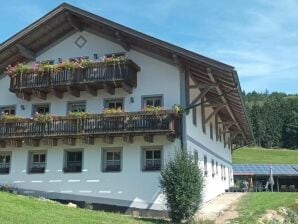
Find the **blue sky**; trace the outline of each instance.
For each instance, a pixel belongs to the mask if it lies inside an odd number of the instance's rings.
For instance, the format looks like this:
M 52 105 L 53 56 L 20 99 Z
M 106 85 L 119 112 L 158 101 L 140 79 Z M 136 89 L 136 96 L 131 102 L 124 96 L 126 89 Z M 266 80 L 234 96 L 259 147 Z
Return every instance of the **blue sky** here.
M 289 93 L 298 93 L 298 1 L 294 0 L 219 0 L 147 0 L 70 0 L 66 2 L 145 33 L 231 65 L 237 69 L 241 82 L 242 89 L 249 91 L 255 90 L 260 91 L 267 89 L 271 91 L 281 91 Z M 21 29 L 27 26 L 64 1 L 56 0 L 11 0 L 9 1 L 1 1 L 0 14 L 0 42 L 4 41 Z

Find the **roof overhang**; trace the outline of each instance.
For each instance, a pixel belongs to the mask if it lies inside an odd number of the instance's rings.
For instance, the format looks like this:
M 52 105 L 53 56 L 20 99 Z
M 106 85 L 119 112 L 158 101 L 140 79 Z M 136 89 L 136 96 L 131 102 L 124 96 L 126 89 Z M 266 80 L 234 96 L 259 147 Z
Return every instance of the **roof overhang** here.
M 216 84 L 221 92 L 230 94 L 224 96 L 228 107 L 220 111 L 220 116 L 223 121 L 228 121 L 232 119 L 236 122 L 235 131 L 240 130 L 248 142 L 253 140 L 252 130 L 245 110 L 245 106 L 242 97 L 241 89 L 237 73 L 233 67 L 190 51 L 139 32 L 88 12 L 68 4 L 63 3 L 31 25 L 22 30 L 0 45 L 0 71 L 3 71 L 8 65 L 31 60 L 37 55 L 51 45 L 74 32 L 84 30 L 106 38 L 121 45 L 126 50 L 133 49 L 159 58 L 167 62 L 175 65 L 188 72 L 195 82 L 202 84 Z M 209 91 L 206 97 L 211 99 L 219 95 L 218 90 L 214 89 Z M 222 102 L 222 99 L 218 98 L 217 101 Z M 212 73 L 212 78 L 209 77 Z

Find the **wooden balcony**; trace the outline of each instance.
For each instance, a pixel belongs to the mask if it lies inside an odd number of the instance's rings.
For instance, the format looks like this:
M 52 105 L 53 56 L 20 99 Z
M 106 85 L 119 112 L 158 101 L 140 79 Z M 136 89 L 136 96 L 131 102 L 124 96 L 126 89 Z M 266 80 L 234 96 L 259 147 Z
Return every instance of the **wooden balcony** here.
M 131 60 L 126 60 L 124 61 L 120 61 L 116 63 L 98 62 L 87 68 L 79 68 L 70 70 L 66 69 L 57 71 L 39 72 L 32 72 L 24 74 L 19 74 L 11 76 L 10 91 L 14 92 L 17 96 L 26 100 L 30 100 L 31 96 L 34 95 L 45 100 L 50 92 L 51 92 L 59 98 L 63 98 L 63 93 L 67 92 L 76 97 L 80 97 L 80 91 L 87 91 L 96 97 L 98 89 L 104 89 L 108 92 L 113 95 L 115 94 L 115 88 L 122 88 L 129 93 L 132 93 L 132 89 L 137 86 L 137 72 L 141 69 Z
M 33 146 L 39 146 L 40 140 L 45 139 L 45 142 L 53 142 L 52 144 L 56 145 L 58 139 L 63 139 L 66 144 L 74 145 L 77 139 L 87 139 L 89 144 L 94 144 L 94 138 L 101 137 L 106 143 L 113 144 L 113 137 L 123 137 L 123 140 L 132 144 L 134 136 L 143 136 L 145 141 L 154 142 L 154 135 L 166 135 L 172 142 L 179 134 L 179 126 L 180 120 L 173 111 L 164 111 L 159 113 L 137 112 L 124 113 L 116 115 L 94 114 L 82 119 L 77 119 L 66 116 L 53 117 L 53 121 L 46 123 L 41 123 L 31 119 L 23 119 L 16 121 L 7 122 L 3 121 L 0 122 L 0 146 L 3 147 L 10 146 L 21 147 L 23 143 Z

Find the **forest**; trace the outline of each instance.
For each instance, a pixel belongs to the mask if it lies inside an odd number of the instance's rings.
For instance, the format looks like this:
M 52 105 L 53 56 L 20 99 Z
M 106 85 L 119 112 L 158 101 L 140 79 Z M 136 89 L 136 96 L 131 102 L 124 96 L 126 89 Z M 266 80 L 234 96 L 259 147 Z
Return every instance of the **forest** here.
M 274 92 L 270 93 L 267 91 L 260 93 L 253 91 L 254 92 L 247 93 L 243 92 L 243 97 L 250 120 L 254 134 L 255 140 L 255 144 L 258 146 L 268 148 L 281 148 L 298 149 L 298 94 L 287 94 L 278 92 Z

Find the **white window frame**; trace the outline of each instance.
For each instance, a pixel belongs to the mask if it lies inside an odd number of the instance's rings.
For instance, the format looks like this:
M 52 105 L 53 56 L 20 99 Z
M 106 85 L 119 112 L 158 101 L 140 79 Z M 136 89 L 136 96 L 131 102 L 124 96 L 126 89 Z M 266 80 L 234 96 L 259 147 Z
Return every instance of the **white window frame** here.
M 102 158 L 103 156 L 102 165 L 102 171 L 105 172 L 121 172 L 122 170 L 122 159 L 123 161 L 122 149 L 120 148 L 105 148 L 103 149 Z M 119 166 L 119 169 L 114 169 L 108 168 L 108 162 L 112 164 L 112 165 L 109 166 Z M 107 158 L 107 154 L 109 153 L 113 153 L 113 158 L 112 160 L 108 160 Z M 115 159 L 115 153 L 119 153 L 120 159 Z
M 16 105 L 7 105 L 3 106 L 0 106 L 0 115 L 6 115 L 4 114 L 11 115 L 16 115 Z M 8 110 L 9 110 L 9 113 L 6 113 L 3 111 Z M 14 114 L 11 114 L 11 110 L 14 110 Z
M 1 151 L 0 156 L 3 156 L 5 158 L 5 162 L 4 160 L 2 161 L 0 161 L 0 168 L 3 169 L 8 169 L 8 172 L 1 172 L 0 175 L 10 174 L 8 173 L 10 173 L 11 159 L 11 153 L 9 152 L 2 152 Z M 7 157 L 9 157 L 9 162 L 7 162 Z
M 86 112 L 87 107 L 86 105 L 86 101 L 74 101 L 72 102 L 68 102 L 67 105 L 67 113 L 76 112 Z M 84 107 L 84 110 L 82 110 L 74 111 L 72 107 L 74 106 L 77 107 L 82 107 L 80 106 Z
M 113 99 L 105 99 L 104 102 L 104 108 L 107 109 L 111 108 L 116 109 L 120 108 L 115 106 L 117 105 L 115 104 L 120 103 L 122 104 L 122 105 L 121 109 L 124 110 L 124 99 L 122 98 L 117 98 Z M 115 107 L 109 107 L 108 105 L 109 103 L 113 103 L 116 105 L 114 105 Z
M 162 168 L 163 164 L 162 159 L 163 161 L 163 151 L 162 147 L 144 147 L 143 149 L 142 156 L 143 154 L 142 162 L 143 160 L 142 166 L 142 170 L 145 171 L 160 171 Z M 152 151 L 152 154 L 153 158 L 146 158 L 147 154 L 148 151 Z M 160 157 L 159 159 L 156 159 L 154 153 L 155 151 L 159 151 Z M 153 165 L 151 169 L 147 167 L 147 161 L 151 161 Z M 154 166 L 156 162 L 156 167 Z M 159 167 L 158 165 L 159 163 Z M 157 162 L 158 161 L 160 162 Z
M 65 150 L 64 155 L 65 155 L 64 164 L 64 172 L 67 173 L 78 173 L 82 172 L 83 166 L 84 153 L 83 149 L 79 149 L 75 150 Z M 69 157 L 68 153 L 81 153 L 81 160 L 77 160 L 69 161 Z M 81 167 L 80 170 L 71 170 L 71 168 L 77 167 L 75 166 L 69 166 L 69 164 L 70 162 L 74 163 L 78 163 L 80 166 Z
M 46 151 L 37 151 L 35 152 L 29 152 L 29 166 L 28 173 L 32 174 L 37 173 L 44 173 L 46 168 L 46 165 L 47 155 Z M 34 162 L 34 156 L 36 156 L 37 155 L 39 159 L 39 162 Z M 43 154 L 45 158 L 44 162 L 40 162 L 41 157 Z M 34 171 L 33 170 L 33 169 L 38 169 Z M 39 169 L 41 170 L 38 170 Z
M 163 107 L 163 95 L 150 95 L 152 96 L 148 95 L 150 96 L 142 96 L 142 107 L 144 108 L 149 105 L 147 103 L 148 100 L 152 100 L 153 102 L 153 106 L 157 105 L 156 104 L 155 101 L 160 100 L 160 105 L 158 106 Z
M 48 112 L 43 113 L 41 114 L 46 114 L 50 113 L 50 104 L 49 103 L 45 103 L 43 104 L 33 104 L 32 107 L 32 115 L 34 115 L 37 111 L 39 113 L 37 110 L 38 107 L 43 107 L 44 108 L 48 107 Z

